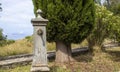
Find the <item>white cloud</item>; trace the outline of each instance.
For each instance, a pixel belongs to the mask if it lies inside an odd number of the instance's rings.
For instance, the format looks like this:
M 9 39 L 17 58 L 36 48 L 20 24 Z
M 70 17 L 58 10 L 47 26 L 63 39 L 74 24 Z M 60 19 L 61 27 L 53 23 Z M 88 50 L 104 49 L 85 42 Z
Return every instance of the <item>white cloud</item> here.
M 30 18 L 34 18 L 33 8 L 32 1 L 33 0 L 1 0 L 3 10 L 0 16 L 1 16 L 0 21 L 0 27 L 2 27 L 5 33 L 10 33 L 8 34 L 13 33 L 25 33 L 25 32 L 29 34 L 27 35 L 31 34 L 32 30 L 32 25 L 30 20 L 32 19 Z
M 6 2 L 6 0 L 4 0 L 3 3 L 2 5 L 4 5 L 3 8 L 4 6 L 2 14 L 2 18 L 0 19 L 1 21 L 12 22 L 14 23 L 15 21 L 15 23 L 21 21 L 22 22 L 24 20 L 29 19 L 33 17 L 34 17 L 33 10 L 32 1 L 30 0 L 20 1 L 22 0 L 13 0 L 15 1 L 9 0 L 7 1 L 10 3 L 7 3 L 9 5 L 5 6 L 6 4 L 5 5 L 4 1 Z M 11 1 L 12 1 L 13 2 L 9 2 Z

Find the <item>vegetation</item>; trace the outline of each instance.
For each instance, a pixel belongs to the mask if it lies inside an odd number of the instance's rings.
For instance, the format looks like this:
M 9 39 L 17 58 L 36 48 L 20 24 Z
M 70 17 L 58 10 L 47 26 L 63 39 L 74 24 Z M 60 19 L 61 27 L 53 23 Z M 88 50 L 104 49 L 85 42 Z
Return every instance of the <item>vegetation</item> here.
M 106 38 L 112 39 L 115 38 L 117 42 L 118 41 L 119 43 L 120 39 L 119 40 L 120 36 L 120 16 L 117 16 L 112 12 L 108 10 L 107 9 L 106 7 L 98 5 L 99 4 L 94 5 L 96 6 L 96 13 L 95 26 L 93 32 L 89 35 L 88 39 L 87 37 L 89 47 L 91 52 L 92 52 L 93 56 L 93 61 L 97 60 L 102 59 L 106 56 L 109 56 L 105 54 L 104 55 L 105 48 L 103 48 L 103 43 Z
M 118 0 L 111 0 L 111 3 L 109 8 L 108 9 L 114 13 L 116 15 L 120 14 L 120 1 Z
M 28 40 L 27 41 L 32 43 L 33 41 L 33 36 L 27 36 L 24 38 Z
M 109 11 L 103 6 L 101 6 L 97 4 L 95 5 L 96 7 L 96 13 L 95 11 L 96 15 L 95 26 L 93 31 L 87 39 L 89 44 L 89 47 L 91 51 L 93 50 L 93 46 L 99 46 L 101 49 L 102 45 L 102 44 L 105 38 L 108 37 L 109 33 L 108 29 L 110 26 L 110 24 L 109 24 L 111 20 L 112 14 L 113 13 Z
M 48 42 L 55 42 L 56 44 L 56 61 L 57 63 L 61 63 L 68 62 L 72 60 L 71 49 L 71 43 L 79 43 L 83 41 L 91 32 L 94 26 L 94 17 L 95 19 L 94 10 L 94 1 L 92 0 L 33 0 L 35 14 L 36 14 L 36 10 L 40 8 L 43 12 L 43 17 L 48 19 L 49 20 L 49 24 L 47 26 L 47 38 Z
M 0 46 L 3 46 L 2 42 L 3 43 L 5 41 L 6 37 L 4 37 L 2 31 L 4 30 L 0 29 Z
M 102 5 L 101 2 L 101 0 L 94 0 L 96 4 Z
M 0 69 L 0 72 L 30 72 L 30 69 L 31 65 L 27 65 L 29 66 L 19 66 L 13 69 Z
M 15 42 L 14 40 L 7 40 L 7 37 L 3 35 L 2 31 L 4 30 L 0 29 L 0 47 L 7 45 L 8 45 Z
M 0 47 L 0 57 L 8 56 L 22 54 L 32 53 L 33 49 L 33 41 L 32 43 L 33 39 L 32 41 L 32 36 L 26 36 L 28 37 L 24 37 L 26 38 L 21 40 L 16 40 L 14 43 L 8 44 L 4 46 Z M 54 42 L 52 43 L 47 42 L 47 51 L 55 51 L 55 43 Z M 80 44 L 72 44 L 72 48 L 78 48 L 83 47 L 87 45 L 87 41 L 86 40 Z
M 112 20 L 110 21 L 112 21 L 111 25 L 112 31 L 110 32 L 113 32 L 109 35 L 113 35 L 112 39 L 113 38 L 119 42 L 120 42 L 120 29 L 119 31 L 120 27 L 120 1 L 118 0 L 110 0 L 111 4 L 110 3 L 110 8 L 107 9 L 111 11 L 112 11 L 114 16 L 113 18 L 112 16 Z
M 110 38 L 111 39 L 116 38 L 117 41 L 119 41 L 120 39 L 119 40 L 120 36 L 120 17 L 113 14 L 111 11 L 107 10 L 107 8 L 103 6 L 101 6 L 97 4 L 96 5 L 96 14 L 95 27 L 93 31 L 93 33 L 91 33 L 87 40 L 88 40 L 90 50 L 92 51 L 93 50 L 93 46 L 97 46 L 100 47 L 97 49 L 102 50 L 100 49 L 99 48 L 102 48 L 103 43 L 106 38 Z
M 79 56 L 74 57 L 77 62 L 78 60 L 77 64 L 75 61 L 75 63 L 71 63 L 63 66 L 64 67 L 56 67 L 54 62 L 50 62 L 49 65 L 49 66 L 51 70 L 50 72 L 69 72 L 73 71 L 78 72 L 88 72 L 86 71 L 95 72 L 105 72 L 103 71 L 110 72 L 118 72 L 120 69 L 120 56 L 119 58 L 120 52 L 120 47 L 116 48 L 108 48 L 106 49 L 106 53 L 98 53 L 97 56 L 93 57 L 93 54 L 89 53 L 83 54 L 77 55 Z M 29 45 L 32 45 L 29 40 L 25 39 L 23 40 L 19 40 L 14 43 L 10 45 L 7 46 L 9 46 L 8 49 L 7 48 L 5 52 L 4 50 L 5 48 L 1 48 L 0 53 L 2 52 L 6 53 L 6 51 L 12 52 L 9 48 L 17 48 L 13 51 L 16 51 L 20 53 L 19 51 L 23 50 L 24 52 L 24 49 L 26 54 L 27 52 L 25 51 L 31 50 L 32 52 L 32 47 Z M 20 71 L 25 72 L 29 72 L 31 67 L 31 65 L 27 65 L 25 66 L 16 66 L 15 68 L 9 69 L 4 69 L 0 68 L 0 72 L 22 72 Z M 48 43 L 49 46 L 47 47 L 53 50 L 52 48 L 54 47 L 55 50 L 55 43 Z M 74 45 L 76 44 L 72 45 L 75 47 L 86 46 L 87 42 L 86 44 L 86 40 L 82 45 Z M 29 48 L 25 50 L 25 47 L 27 47 Z M 21 44 L 23 48 L 21 50 Z M 94 57 L 94 61 L 93 59 Z
M 99 58 L 94 58 L 97 59 L 93 61 L 92 59 L 93 55 L 91 53 L 81 54 L 75 57 L 74 57 L 78 62 L 67 64 L 69 65 L 65 65 L 62 67 L 56 67 L 54 62 L 50 62 L 49 65 L 51 71 L 49 72 L 73 72 L 71 71 L 76 72 L 89 72 L 87 71 L 92 72 L 119 72 L 120 70 L 120 47 L 116 48 L 108 48 L 106 49 L 106 53 L 100 54 L 98 54 L 100 58 L 101 56 L 102 58 L 103 59 Z M 17 67 L 10 69 L 4 69 L 0 68 L 0 72 L 22 72 L 20 71 L 25 72 L 29 72 L 31 67 L 31 65 L 21 66 L 18 65 Z
M 1 47 L 0 48 L 1 49 L 0 52 L 0 57 L 3 56 L 7 56 L 21 54 L 32 53 L 32 44 L 25 39 L 23 40 L 19 40 L 14 42 L 14 43 Z
M 116 15 L 112 17 L 111 18 L 109 32 L 109 38 L 114 39 L 119 42 L 120 42 L 120 16 L 116 16 Z
M 56 57 L 56 62 L 66 62 L 62 67 L 58 67 L 55 62 L 50 62 L 49 65 L 51 71 L 50 72 L 96 72 L 119 72 L 120 70 L 120 47 L 112 48 L 104 48 L 105 52 L 101 51 L 102 45 L 105 39 L 107 38 L 111 39 L 112 38 L 116 38 L 116 41 L 120 42 L 120 20 L 119 5 L 115 5 L 116 6 L 111 8 L 110 7 L 108 11 L 106 7 L 96 4 L 96 10 L 95 27 L 93 27 L 94 19 L 94 15 L 92 9 L 94 10 L 93 0 L 75 0 L 77 1 L 71 0 L 65 0 L 67 1 L 61 0 L 43 0 L 33 0 L 34 7 L 35 11 L 39 8 L 43 10 L 43 17 L 44 17 L 50 20 L 49 24 L 47 26 L 48 37 L 48 41 L 53 43 L 47 43 L 47 45 L 48 51 L 53 50 L 55 50 L 55 43 L 57 48 Z M 11 41 L 9 42 L 14 44 L 9 44 L 9 43 L 5 46 L 1 47 L 0 54 L 0 56 L 14 55 L 18 54 L 31 53 L 33 48 L 32 41 L 33 41 L 31 36 L 27 36 L 25 39 L 16 41 Z M 79 43 L 85 39 L 87 37 L 89 48 L 94 52 L 90 52 L 83 54 L 79 54 L 73 59 L 78 62 L 69 62 L 69 60 L 72 60 L 71 53 L 71 43 L 73 47 L 75 47 L 86 46 L 87 44 L 86 40 L 81 44 L 76 45 L 72 43 Z M 10 69 L 4 69 L 0 68 L 0 72 L 29 72 L 30 70 L 31 65 L 26 65 L 28 66 L 17 66 L 16 68 Z M 1 30 L 0 35 L 1 40 L 6 41 L 6 37 L 4 37 Z M 90 29 L 90 33 L 88 30 L 90 25 L 95 30 Z M 102 0 L 94 0 L 98 3 Z M 107 1 L 109 5 L 109 1 L 113 1 L 114 3 L 114 0 L 107 0 Z M 65 53 L 69 54 L 66 57 Z M 111 5 L 111 6 L 115 6 L 113 5 Z M 93 18 L 92 16 L 93 13 Z M 22 44 L 22 49 L 21 47 Z

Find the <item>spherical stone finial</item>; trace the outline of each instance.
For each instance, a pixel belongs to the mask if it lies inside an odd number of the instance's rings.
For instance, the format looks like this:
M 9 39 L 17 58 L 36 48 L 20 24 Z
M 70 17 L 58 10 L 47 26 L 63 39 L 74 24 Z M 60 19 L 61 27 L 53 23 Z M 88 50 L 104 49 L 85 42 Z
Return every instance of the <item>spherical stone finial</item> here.
M 37 18 L 43 18 L 41 16 L 42 12 L 41 8 L 40 10 L 39 8 L 37 11 Z

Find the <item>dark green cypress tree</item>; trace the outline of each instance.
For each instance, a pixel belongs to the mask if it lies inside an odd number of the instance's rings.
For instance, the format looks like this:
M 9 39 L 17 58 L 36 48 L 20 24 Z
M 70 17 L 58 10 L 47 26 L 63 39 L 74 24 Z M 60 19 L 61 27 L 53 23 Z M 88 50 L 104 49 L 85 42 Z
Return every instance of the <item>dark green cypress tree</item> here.
M 56 62 L 69 62 L 68 59 L 69 61 L 72 57 L 71 56 L 71 43 L 79 43 L 85 39 L 91 32 L 94 26 L 94 17 L 95 19 L 94 11 L 95 13 L 94 4 L 94 0 L 32 0 L 34 5 L 34 11 L 36 16 L 36 11 L 39 7 L 43 12 L 43 17 L 48 19 L 49 21 L 48 25 L 47 26 L 47 41 L 50 42 L 56 42 L 56 58 Z

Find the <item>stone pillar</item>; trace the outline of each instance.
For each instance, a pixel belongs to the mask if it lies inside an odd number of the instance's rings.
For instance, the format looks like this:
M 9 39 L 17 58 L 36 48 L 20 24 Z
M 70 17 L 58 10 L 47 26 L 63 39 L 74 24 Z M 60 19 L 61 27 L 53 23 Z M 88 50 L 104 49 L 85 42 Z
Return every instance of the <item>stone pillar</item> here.
M 32 67 L 31 68 L 31 72 L 49 72 L 49 70 L 47 62 L 47 57 L 46 42 L 46 27 L 48 20 L 41 17 L 41 15 L 39 15 L 43 12 L 39 9 L 37 11 L 37 18 L 32 19 L 31 21 L 33 25 L 34 29 L 34 36 L 33 34 L 34 38 L 34 49 L 33 53 L 34 51 L 33 55 L 34 53 L 33 58 Z

